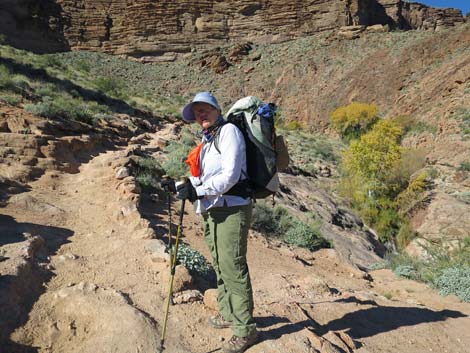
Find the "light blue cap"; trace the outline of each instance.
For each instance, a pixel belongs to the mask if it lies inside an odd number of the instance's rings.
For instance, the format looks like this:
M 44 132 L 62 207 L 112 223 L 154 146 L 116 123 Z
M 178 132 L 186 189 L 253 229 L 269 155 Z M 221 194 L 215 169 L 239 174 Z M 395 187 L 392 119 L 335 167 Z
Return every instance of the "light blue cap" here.
M 182 112 L 183 120 L 187 122 L 194 122 L 195 118 L 192 109 L 192 105 L 195 103 L 206 103 L 212 106 L 218 110 L 220 112 L 221 110 L 219 105 L 215 97 L 209 92 L 200 92 L 196 94 L 191 103 L 187 104 L 184 108 Z

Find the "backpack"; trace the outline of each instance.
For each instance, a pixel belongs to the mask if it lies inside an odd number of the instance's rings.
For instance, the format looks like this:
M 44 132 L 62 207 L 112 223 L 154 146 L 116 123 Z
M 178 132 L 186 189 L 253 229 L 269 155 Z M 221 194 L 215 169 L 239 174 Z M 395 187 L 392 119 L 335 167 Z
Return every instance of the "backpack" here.
M 235 125 L 242 133 L 245 139 L 246 149 L 247 172 L 248 180 L 239 182 L 226 193 L 228 195 L 236 195 L 245 197 L 250 196 L 254 198 L 265 198 L 278 192 L 280 186 L 278 172 L 286 168 L 289 160 L 287 149 L 281 136 L 276 136 L 274 123 L 274 119 L 277 108 L 275 104 L 271 103 L 266 104 L 256 97 L 249 96 L 236 101 L 226 115 L 226 121 Z M 218 148 L 218 134 L 215 139 L 215 147 L 220 152 Z M 275 147 L 283 147 L 279 149 Z

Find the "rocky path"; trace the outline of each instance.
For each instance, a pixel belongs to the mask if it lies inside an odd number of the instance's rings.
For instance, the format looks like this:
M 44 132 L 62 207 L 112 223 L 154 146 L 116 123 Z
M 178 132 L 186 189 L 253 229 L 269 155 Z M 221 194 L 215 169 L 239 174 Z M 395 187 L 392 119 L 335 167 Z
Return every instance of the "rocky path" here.
M 10 338 L 1 352 L 65 352 L 157 352 L 163 318 L 168 268 L 161 251 L 161 242 L 150 237 L 165 235 L 165 201 L 142 200 L 142 206 L 151 222 L 141 217 L 136 207 L 138 198 L 135 185 L 130 178 L 116 179 L 116 171 L 129 155 L 129 148 L 101 153 L 80 166 L 75 174 L 48 172 L 31 184 L 31 190 L 11 197 L 6 207 L 1 209 L 2 230 L 14 239 L 15 234 L 23 235 L 2 245 L 7 260 L 0 262 L 3 278 L 18 275 L 18 263 L 12 263 L 14 247 L 29 241 L 28 249 L 40 249 L 42 237 L 47 248 L 21 256 L 27 260 L 33 258 L 40 264 L 45 278 L 44 286 L 33 291 L 16 289 L 28 298 L 26 314 L 20 317 L 20 326 L 9 332 Z M 461 303 L 455 297 L 443 298 L 423 285 L 410 281 L 398 279 L 387 270 L 375 271 L 369 275 L 343 262 L 332 248 L 312 253 L 267 241 L 259 234 L 251 233 L 248 255 L 255 295 L 255 314 L 262 341 L 247 352 L 253 353 L 350 352 L 438 352 L 465 353 L 470 345 L 470 305 Z M 230 330 L 216 331 L 207 327 L 206 318 L 210 312 L 212 295 L 207 292 L 205 304 L 201 301 L 171 306 L 165 352 L 173 353 L 206 353 L 219 351 L 222 342 L 230 337 Z M 198 219 L 189 208 L 185 217 L 184 241 L 208 257 Z M 177 289 L 186 289 L 191 279 L 180 270 Z M 151 137 L 150 145 L 168 132 L 163 130 Z

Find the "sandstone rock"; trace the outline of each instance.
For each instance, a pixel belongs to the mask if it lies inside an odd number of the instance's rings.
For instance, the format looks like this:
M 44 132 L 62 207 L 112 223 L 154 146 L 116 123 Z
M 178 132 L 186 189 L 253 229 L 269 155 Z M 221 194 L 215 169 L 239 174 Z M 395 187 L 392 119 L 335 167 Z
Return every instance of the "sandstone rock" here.
M 419 259 L 425 260 L 430 258 L 430 256 L 426 248 L 430 246 L 430 242 L 425 239 L 421 238 L 415 238 L 406 246 L 405 251 L 408 255 L 414 258 Z
M 51 299 L 51 309 L 48 316 L 41 323 L 41 327 L 48 328 L 43 339 L 45 344 L 55 351 L 59 350 L 66 344 L 69 352 L 105 352 L 99 347 L 104 347 L 118 353 L 128 352 L 129 347 L 140 347 L 146 351 L 156 351 L 158 342 L 158 332 L 150 319 L 137 309 L 131 306 L 121 293 L 112 289 L 107 289 L 99 287 L 95 284 L 87 282 L 82 283 L 61 289 L 49 295 Z
M 150 0 L 144 0 L 137 6 L 130 6 L 124 1 L 114 1 L 108 0 L 88 2 L 78 2 L 74 0 L 57 0 L 57 7 L 45 6 L 33 11 L 32 0 L 28 0 L 9 7 L 5 7 L 2 13 L 4 20 L 0 25 L 0 30 L 14 43 L 28 42 L 33 47 L 48 50 L 85 49 L 135 57 L 144 57 L 146 62 L 170 58 L 164 53 L 189 53 L 194 48 L 203 48 L 209 45 L 217 46 L 230 40 L 234 42 L 248 38 L 274 42 L 280 38 L 291 38 L 349 25 L 364 25 L 370 23 L 386 24 L 390 22 L 395 27 L 427 29 L 437 30 L 464 22 L 462 14 L 456 9 L 435 9 L 417 3 L 405 4 L 400 0 L 378 0 L 379 4 L 357 0 L 347 1 L 335 0 L 328 3 L 322 2 L 302 2 L 290 4 L 280 0 L 248 6 L 244 2 L 197 1 L 189 6 L 186 2 L 156 3 Z M 377 12 L 377 6 L 383 7 L 383 11 Z M 50 25 L 51 21 L 56 24 L 53 29 Z M 260 33 L 259 28 L 263 28 L 264 33 Z
M 133 215 L 139 214 L 137 206 L 138 205 L 134 203 L 130 203 L 122 207 L 120 211 L 123 216 L 126 217 L 131 216 L 129 215 L 135 214 Z
M 325 297 L 331 295 L 331 290 L 325 281 L 320 278 L 316 277 L 312 275 L 299 280 L 299 284 L 302 289 L 307 291 L 311 295 L 317 298 L 320 297 Z
M 198 302 L 203 300 L 203 297 L 200 291 L 196 290 L 184 290 L 186 291 L 179 292 L 175 294 L 173 299 L 173 303 L 178 304 L 182 304 L 189 303 Z
M 170 256 L 166 250 L 166 246 L 161 240 L 157 239 L 153 239 L 145 242 L 144 248 L 146 252 L 150 254 L 152 261 L 157 262 L 170 262 Z
M 145 56 L 140 58 L 139 61 L 143 63 L 154 63 L 171 62 L 175 61 L 177 57 L 176 58 L 176 54 L 172 53 L 165 53 L 164 55 L 158 56 Z
M 374 25 L 366 27 L 366 31 L 372 33 L 382 33 L 389 32 L 390 30 L 389 25 L 388 25 L 376 24 L 378 25 Z
M 122 167 L 118 169 L 115 175 L 116 178 L 119 179 L 123 179 L 129 176 L 130 175 L 129 171 L 126 167 Z
M 193 283 L 193 279 L 188 270 L 185 266 L 181 265 L 177 265 L 175 271 L 173 283 L 173 293 L 177 293 L 185 290 L 190 288 Z M 167 296 L 170 280 L 170 270 L 169 265 L 158 275 L 160 286 L 161 293 L 163 297 Z
M 442 241 L 461 240 L 468 236 L 470 227 L 470 205 L 459 201 L 449 195 L 442 193 L 437 193 L 432 201 L 425 211 L 425 215 L 420 225 L 416 229 L 420 236 L 431 241 Z
M 204 292 L 204 305 L 208 308 L 214 311 L 218 311 L 219 310 L 217 301 L 218 293 L 217 289 L 209 289 Z

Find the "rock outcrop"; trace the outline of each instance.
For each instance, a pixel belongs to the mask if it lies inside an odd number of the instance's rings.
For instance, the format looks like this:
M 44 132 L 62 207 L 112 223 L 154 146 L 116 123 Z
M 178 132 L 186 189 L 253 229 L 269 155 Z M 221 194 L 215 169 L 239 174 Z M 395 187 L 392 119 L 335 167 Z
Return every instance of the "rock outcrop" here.
M 48 0 L 37 4 L 31 0 L 27 0 L 17 4 L 0 5 L 0 16 L 6 19 L 0 26 L 0 32 L 5 33 L 10 41 L 19 46 L 39 50 L 64 50 L 73 49 L 92 50 L 135 57 L 156 57 L 176 53 L 186 53 L 198 48 L 216 46 L 226 42 L 244 40 L 275 42 L 349 25 L 362 25 L 366 26 L 378 24 L 388 25 L 392 28 L 410 29 L 414 28 L 435 30 L 464 22 L 461 12 L 455 9 L 437 9 L 414 3 L 406 3 L 401 0 L 308 0 L 289 3 L 278 0 L 254 2 L 245 0 L 229 1 L 202 0 L 189 3 L 185 1 L 171 1 L 155 2 L 150 0 L 124 1 Z

